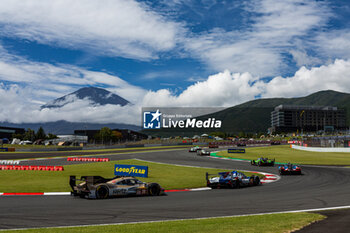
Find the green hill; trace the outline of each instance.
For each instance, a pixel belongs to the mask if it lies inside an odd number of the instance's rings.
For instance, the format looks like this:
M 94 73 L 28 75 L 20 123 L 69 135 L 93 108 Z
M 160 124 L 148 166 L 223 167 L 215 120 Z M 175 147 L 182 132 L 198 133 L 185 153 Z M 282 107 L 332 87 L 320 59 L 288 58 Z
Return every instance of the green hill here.
M 206 117 L 213 117 L 223 120 L 223 127 L 226 132 L 238 132 L 242 131 L 247 132 L 265 132 L 271 125 L 270 115 L 276 106 L 283 104 L 286 105 L 298 105 L 327 106 L 333 106 L 347 110 L 346 111 L 348 116 L 350 116 L 350 94 L 328 90 L 314 93 L 305 97 L 293 98 L 270 98 L 253 100 L 233 107 L 228 108 L 222 111 L 205 116 Z M 347 125 L 349 125 L 350 119 L 347 117 Z

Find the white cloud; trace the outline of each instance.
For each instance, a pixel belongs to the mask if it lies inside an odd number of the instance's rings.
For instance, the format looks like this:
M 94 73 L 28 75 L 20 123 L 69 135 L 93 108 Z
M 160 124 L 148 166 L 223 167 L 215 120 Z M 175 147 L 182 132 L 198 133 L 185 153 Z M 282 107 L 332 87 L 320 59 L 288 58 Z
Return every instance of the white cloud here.
M 302 50 L 291 50 L 290 53 L 292 55 L 293 59 L 296 63 L 298 67 L 304 66 L 304 65 L 308 66 L 311 65 L 319 64 L 321 63 L 321 59 L 317 58 L 318 57 L 313 57 L 307 54 L 307 52 Z
M 242 73 L 248 71 L 255 76 L 271 76 L 279 74 L 282 69 L 286 66 L 284 63 L 285 58 L 283 53 L 287 53 L 296 46 L 294 41 L 298 38 L 302 38 L 311 34 L 313 30 L 322 28 L 330 17 L 330 14 L 324 3 L 315 1 L 288 0 L 284 1 L 264 0 L 258 0 L 247 3 L 246 10 L 253 15 L 250 19 L 254 22 L 250 25 L 246 26 L 245 29 L 233 31 L 224 31 L 220 29 L 215 29 L 210 32 L 199 35 L 194 35 L 185 41 L 185 48 L 210 66 L 213 70 L 221 70 L 228 69 L 233 72 L 238 72 Z
M 87 86 L 108 86 L 105 88 L 116 93 L 122 97 L 132 102 L 138 101 L 145 92 L 143 89 L 132 85 L 116 76 L 101 72 L 91 71 L 74 66 L 61 64 L 55 65 L 47 63 L 30 61 L 21 57 L 12 55 L 8 53 L 2 48 L 0 51 L 0 80 L 18 84 L 21 86 L 25 86 L 31 93 L 28 99 L 39 99 L 42 101 L 48 101 L 66 94 L 73 91 L 80 87 Z
M 119 56 L 137 59 L 149 59 L 156 58 L 165 51 L 175 52 L 179 56 L 189 56 L 182 53 L 182 47 L 194 57 L 209 65 L 210 69 L 216 72 L 227 70 L 240 73 L 249 72 L 256 77 L 271 76 L 278 75 L 286 66 L 286 54 L 291 53 L 298 66 L 303 65 L 320 65 L 319 59 L 308 56 L 294 41 L 308 39 L 314 36 L 315 31 L 322 29 L 332 15 L 324 2 L 312 0 L 306 2 L 301 0 L 286 0 L 282 1 L 268 0 L 261 0 L 247 1 L 242 3 L 245 7 L 241 17 L 247 17 L 242 20 L 245 24 L 238 30 L 228 31 L 218 28 L 199 34 L 190 32 L 190 28 L 183 23 L 173 22 L 171 12 L 160 14 L 145 4 L 132 0 L 104 0 L 100 1 L 86 0 L 72 2 L 68 0 L 47 1 L 43 0 L 6 0 L 0 2 L 0 35 L 23 38 L 41 43 L 73 49 L 93 50 L 94 53 L 111 56 Z M 348 41 L 342 39 L 349 34 L 343 33 L 340 38 L 319 35 L 316 41 L 321 41 L 324 47 L 319 50 L 335 53 L 332 49 L 336 45 L 337 54 L 343 53 L 342 58 L 346 58 Z M 189 1 L 163 1 L 162 4 L 190 6 L 194 4 Z M 152 72 L 144 77 L 151 79 L 161 77 L 156 73 Z M 209 6 L 216 1 L 205 1 Z M 232 3 L 232 7 L 237 7 L 237 3 Z M 326 38 L 332 39 L 327 43 Z
M 210 76 L 207 80 L 196 83 L 190 86 L 180 94 L 176 95 L 167 89 L 162 89 L 155 92 L 149 90 L 144 99 L 143 106 L 169 106 L 214 107 L 227 106 L 233 106 L 253 99 L 257 96 L 266 97 L 299 97 L 308 95 L 321 90 L 333 90 L 343 92 L 350 92 L 350 60 L 336 60 L 333 64 L 308 69 L 303 67 L 298 70 L 294 76 L 285 78 L 278 76 L 273 78 L 269 81 L 265 82 L 254 77 L 249 73 L 232 73 L 227 70 L 223 72 Z
M 316 49 L 321 55 L 327 59 L 337 57 L 335 58 L 350 59 L 350 29 L 343 29 L 341 30 L 333 30 L 319 33 L 317 37 L 315 38 L 313 46 L 317 48 Z
M 143 75 L 142 79 L 150 80 L 159 79 L 166 79 L 177 78 L 181 77 L 181 72 L 179 71 L 153 71 L 155 72 L 150 72 Z
M 64 120 L 78 122 L 86 121 L 91 122 L 119 122 L 139 124 L 139 116 L 134 112 L 139 112 L 139 108 L 137 104 L 143 97 L 147 91 L 139 87 L 134 86 L 116 76 L 100 72 L 91 71 L 74 66 L 70 66 L 61 64 L 56 65 L 40 62 L 33 62 L 21 57 L 9 54 L 0 45 L 0 98 L 4 104 L 0 105 L 0 121 L 7 121 L 16 123 L 25 122 L 46 122 L 60 120 Z M 122 111 L 120 106 L 109 105 L 101 106 L 89 106 L 89 100 L 77 100 L 59 109 L 44 109 L 40 112 L 40 106 L 49 101 L 75 91 L 79 88 L 85 86 L 101 86 L 110 91 L 121 96 L 135 105 L 126 106 Z
M 193 107 L 224 106 L 232 106 L 247 100 L 254 99 L 255 95 L 259 94 L 258 88 L 251 84 L 254 80 L 253 76 L 248 73 L 241 74 L 237 73 L 233 74 L 227 70 L 225 71 L 208 77 L 208 79 L 204 81 L 198 82 L 190 86 L 180 94 L 177 96 L 167 89 L 163 89 L 156 91 L 149 91 L 146 95 L 143 102 L 143 106 L 173 106 L 186 107 L 190 106 Z
M 89 100 L 79 100 L 72 103 L 66 105 L 61 108 L 57 109 L 44 109 L 40 111 L 37 110 L 32 113 L 36 113 L 38 118 L 42 121 L 47 121 L 48 118 L 51 121 L 61 120 L 63 119 L 67 121 L 74 122 L 84 122 L 107 123 L 119 123 L 139 125 L 140 121 L 141 112 L 140 108 L 134 105 L 127 105 L 123 107 L 119 105 L 114 105 L 92 106 Z
M 20 57 L 7 54 L 5 50 L 0 48 L 0 65 L 7 67 L 6 70 L 0 69 L 0 77 L 4 82 L 0 83 L 0 98 L 4 104 L 0 105 L 0 121 L 7 121 L 16 123 L 23 122 L 44 122 L 62 120 L 77 122 L 123 123 L 140 124 L 140 107 L 164 106 L 169 107 L 210 107 L 233 106 L 254 99 L 258 96 L 265 97 L 298 97 L 307 95 L 318 91 L 330 89 L 335 91 L 350 92 L 350 61 L 339 59 L 328 65 L 310 68 L 301 67 L 292 77 L 275 77 L 268 81 L 264 81 L 249 73 L 233 73 L 227 70 L 210 76 L 205 80 L 194 83 L 178 94 L 166 89 L 161 89 L 157 91 L 147 91 L 142 88 L 131 85 L 120 78 L 106 73 L 89 71 L 75 66 L 55 65 L 46 63 L 32 62 Z M 77 100 L 58 109 L 47 109 L 39 110 L 42 103 L 67 94 L 85 85 L 98 86 L 107 86 L 107 89 L 134 103 L 123 107 L 112 105 L 92 106 L 89 99 Z M 72 87 L 72 79 L 75 85 Z
M 76 1 L 62 0 L 53 1 L 39 0 L 5 0 L 0 2 L 0 18 L 1 34 L 8 36 L 13 36 L 56 46 L 60 46 L 75 49 L 89 49 L 100 54 L 105 54 L 111 56 L 120 56 L 141 59 L 157 58 L 156 52 L 166 51 L 173 48 L 176 44 L 176 39 L 181 30 L 180 24 L 169 21 L 154 12 L 145 5 L 133 0 L 103 0 L 99 1 L 89 0 Z
M 119 105 L 114 105 L 92 106 L 88 99 L 79 99 L 60 108 L 56 108 L 50 109 L 46 108 L 42 110 L 36 109 L 26 103 L 25 99 L 23 99 L 24 93 L 15 86 L 12 86 L 7 90 L 0 86 L 0 98 L 4 100 L 4 103 L 7 103 L 5 108 L 1 107 L 0 109 L 1 113 L 0 121 L 3 121 L 15 123 L 20 123 L 24 122 L 28 123 L 47 122 L 52 122 L 60 120 L 65 120 L 71 122 L 107 123 L 119 123 L 139 125 L 140 123 L 140 108 L 134 105 L 129 105 L 122 107 Z
M 307 95 L 318 91 L 325 90 L 332 90 L 350 93 L 350 60 L 335 60 L 334 63 L 308 69 L 303 67 L 298 70 L 293 77 L 289 77 L 285 78 L 281 77 L 277 77 L 273 78 L 270 82 L 266 83 L 259 82 L 255 85 L 261 85 L 262 91 L 262 97 L 298 97 Z

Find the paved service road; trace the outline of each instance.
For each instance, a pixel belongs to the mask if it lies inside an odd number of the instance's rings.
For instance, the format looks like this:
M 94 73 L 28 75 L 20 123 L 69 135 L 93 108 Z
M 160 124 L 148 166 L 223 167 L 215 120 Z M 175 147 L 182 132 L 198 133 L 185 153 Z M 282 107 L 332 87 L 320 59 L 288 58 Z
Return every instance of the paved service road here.
M 323 232 L 332 233 L 340 233 L 349 232 L 350 226 L 350 209 L 342 209 L 344 210 L 340 210 L 334 211 L 334 210 L 318 212 L 319 213 L 328 217 L 325 220 L 311 224 L 300 230 L 295 232 L 296 233 L 319 233 Z
M 100 150 L 84 150 L 66 151 L 38 152 L 12 152 L 0 153 L 0 159 L 3 160 L 28 159 L 26 158 L 45 158 L 63 156 L 68 156 L 91 155 L 105 154 L 122 153 L 128 153 L 146 151 L 151 151 L 164 150 L 165 148 L 170 149 L 188 148 L 188 146 L 171 146 L 167 147 L 142 147 L 128 148 L 114 149 L 108 150 L 110 149 Z
M 118 198 L 102 200 L 88 200 L 66 196 L 8 196 L 0 197 L 0 229 L 14 228 L 43 227 L 77 225 L 132 222 L 140 221 L 159 220 L 235 215 L 273 212 L 291 210 L 297 210 L 350 205 L 350 169 L 344 168 L 308 166 L 303 166 L 303 176 L 285 176 L 277 182 L 254 187 L 238 189 L 223 189 L 193 192 L 168 193 L 168 196 Z M 229 169 L 251 170 L 268 172 L 277 174 L 277 167 L 255 167 L 246 162 L 217 159 L 197 156 L 184 150 L 163 152 L 155 151 L 146 153 L 124 154 L 105 156 L 114 160 L 134 158 L 167 163 Z M 25 163 L 36 164 L 48 163 L 57 165 L 68 164 L 65 158 L 46 161 L 31 161 Z M 203 174 L 203 186 L 205 186 L 205 178 Z

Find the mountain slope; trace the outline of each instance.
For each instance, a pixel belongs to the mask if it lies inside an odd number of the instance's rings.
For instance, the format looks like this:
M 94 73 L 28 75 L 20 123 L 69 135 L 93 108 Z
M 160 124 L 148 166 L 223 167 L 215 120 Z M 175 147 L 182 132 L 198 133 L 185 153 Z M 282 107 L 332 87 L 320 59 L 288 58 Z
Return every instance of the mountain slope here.
M 334 106 L 340 108 L 345 109 L 347 113 L 347 125 L 349 125 L 350 119 L 350 94 L 329 90 L 314 93 L 305 97 L 293 98 L 271 98 L 254 100 L 229 108 L 222 111 L 205 116 L 206 117 L 213 117 L 217 119 L 223 119 L 223 126 L 226 132 L 238 132 L 242 131 L 247 132 L 265 132 L 271 125 L 271 120 L 270 115 L 274 108 L 280 104 L 289 105 L 296 105 L 300 106 L 304 105 L 323 106 Z
M 64 96 L 56 99 L 40 107 L 43 109 L 44 108 L 58 108 L 62 107 L 67 104 L 71 103 L 79 99 L 81 100 L 84 99 L 89 99 L 92 103 L 94 105 L 104 105 L 109 104 L 125 106 L 130 102 L 121 97 L 104 89 L 95 87 L 84 87 L 74 92 Z

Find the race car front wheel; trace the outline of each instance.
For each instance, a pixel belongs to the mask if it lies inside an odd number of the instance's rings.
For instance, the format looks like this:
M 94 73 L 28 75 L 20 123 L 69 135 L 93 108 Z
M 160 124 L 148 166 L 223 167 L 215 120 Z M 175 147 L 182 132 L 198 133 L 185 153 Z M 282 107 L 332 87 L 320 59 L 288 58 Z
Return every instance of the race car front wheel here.
M 236 187 L 237 189 L 241 187 L 241 185 L 239 181 L 237 179 L 236 183 Z
M 109 190 L 107 186 L 103 185 L 99 186 L 96 189 L 96 198 L 99 199 L 103 199 L 108 198 L 109 194 Z
M 158 196 L 160 193 L 160 189 L 161 191 L 160 185 L 156 183 L 151 183 L 148 190 L 150 195 L 154 196 Z
M 257 175 L 254 179 L 254 185 L 259 185 L 260 183 L 260 179 Z
M 252 186 L 254 185 L 254 177 L 251 177 L 249 180 L 249 185 Z

